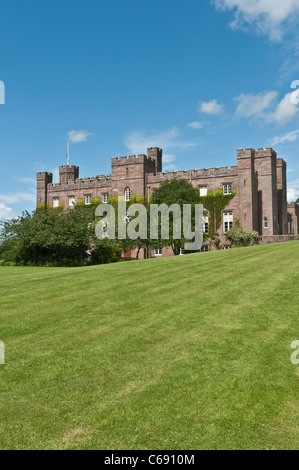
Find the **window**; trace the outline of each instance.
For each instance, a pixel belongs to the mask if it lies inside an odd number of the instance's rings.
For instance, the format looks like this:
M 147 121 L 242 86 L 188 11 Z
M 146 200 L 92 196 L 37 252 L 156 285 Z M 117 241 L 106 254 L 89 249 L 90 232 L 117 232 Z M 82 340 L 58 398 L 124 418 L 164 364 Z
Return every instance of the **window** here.
M 86 205 L 90 205 L 91 203 L 91 195 L 85 195 L 85 203 Z
M 266 217 L 264 217 L 264 228 L 267 229 L 268 229 L 268 218 Z
M 223 217 L 224 232 L 226 232 L 233 228 L 233 212 L 224 212 Z
M 59 198 L 58 197 L 54 197 L 53 200 L 53 205 L 54 209 L 55 207 L 59 207 Z
M 130 201 L 130 197 L 131 193 L 130 188 L 126 188 L 125 191 L 125 201 Z
M 75 205 L 75 198 L 76 197 L 73 196 L 69 197 L 69 205 L 70 207 L 74 207 Z
M 203 232 L 207 234 L 209 230 L 208 216 L 204 216 L 206 217 L 203 217 Z
M 226 184 L 224 185 L 223 186 L 223 193 L 226 194 L 231 194 L 232 192 L 232 184 Z
M 201 186 L 200 189 L 200 196 L 206 196 L 207 194 L 207 186 Z
M 126 176 L 129 176 L 129 170 L 130 169 L 126 168 Z
M 223 248 L 224 250 L 228 250 L 231 249 L 231 246 L 227 245 L 224 245 Z
M 162 249 L 155 249 L 155 256 L 162 256 Z
M 208 252 L 209 251 L 209 247 L 206 245 L 204 245 L 202 246 L 200 251 L 203 252 Z
M 102 202 L 104 203 L 108 203 L 109 194 L 106 193 L 102 195 Z
M 180 251 L 180 255 L 184 255 L 185 253 L 184 247 L 183 249 L 181 246 Z

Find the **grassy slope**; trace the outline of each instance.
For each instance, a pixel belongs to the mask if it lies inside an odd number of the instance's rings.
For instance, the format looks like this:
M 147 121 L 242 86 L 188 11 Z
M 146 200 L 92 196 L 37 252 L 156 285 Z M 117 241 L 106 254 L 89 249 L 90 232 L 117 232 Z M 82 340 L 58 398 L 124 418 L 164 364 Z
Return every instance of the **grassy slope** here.
M 194 449 L 211 448 L 298 448 L 298 387 L 299 367 L 290 364 L 291 342 L 299 338 L 298 318 L 299 242 L 276 245 L 87 268 L 0 268 L 0 339 L 6 343 L 6 366 L 0 366 L 0 448 Z

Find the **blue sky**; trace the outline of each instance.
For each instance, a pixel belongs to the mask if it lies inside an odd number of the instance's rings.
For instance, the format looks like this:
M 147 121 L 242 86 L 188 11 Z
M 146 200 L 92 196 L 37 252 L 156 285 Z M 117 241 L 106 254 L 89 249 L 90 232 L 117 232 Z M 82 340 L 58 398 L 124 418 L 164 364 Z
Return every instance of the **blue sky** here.
M 236 148 L 273 146 L 288 163 L 289 200 L 299 197 L 299 106 L 290 84 L 299 78 L 299 0 L 189 0 L 181 1 L 83 0 L 17 0 L 13 2 L 2 2 L 0 20 L 0 79 L 5 85 L 5 105 L 0 105 L 0 219 L 20 214 L 22 210 L 33 210 L 35 205 L 35 175 L 37 171 L 52 171 L 57 175 L 58 166 L 65 163 L 66 144 L 69 139 L 71 163 L 80 166 L 80 177 L 110 173 L 110 157 L 145 152 L 148 146 L 161 146 L 164 151 L 164 169 L 188 169 L 236 164 Z

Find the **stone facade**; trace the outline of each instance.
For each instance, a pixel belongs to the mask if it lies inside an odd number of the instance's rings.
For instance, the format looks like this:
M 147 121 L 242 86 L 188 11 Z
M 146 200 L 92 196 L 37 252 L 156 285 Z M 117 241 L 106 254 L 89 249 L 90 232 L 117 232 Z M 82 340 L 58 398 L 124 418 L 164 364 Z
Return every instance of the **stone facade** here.
M 295 235 L 299 234 L 299 205 L 294 202 L 288 204 L 288 233 L 291 234 L 295 234 Z
M 237 165 L 233 166 L 172 172 L 162 172 L 162 150 L 156 147 L 147 149 L 147 155 L 111 158 L 111 175 L 98 175 L 92 178 L 79 179 L 79 168 L 75 166 L 61 166 L 59 170 L 59 183 L 53 184 L 53 174 L 45 172 L 37 174 L 37 205 L 45 204 L 52 205 L 64 204 L 66 208 L 73 205 L 79 199 L 85 199 L 87 204 L 91 198 L 100 198 L 105 202 L 109 196 L 124 196 L 125 192 L 133 194 L 147 196 L 164 181 L 168 181 L 174 178 L 184 178 L 203 193 L 221 188 L 225 191 L 236 190 L 237 194 L 228 207 L 224 209 L 225 216 L 229 222 L 240 219 L 242 225 L 245 230 L 255 230 L 262 236 L 269 236 L 290 233 L 290 228 L 297 233 L 298 229 L 298 206 L 294 203 L 287 206 L 286 162 L 277 156 L 276 152 L 271 148 L 254 150 L 250 148 L 237 150 Z M 224 222 L 219 232 L 222 245 L 227 245 L 224 233 Z M 168 255 L 170 251 L 165 249 L 162 256 Z

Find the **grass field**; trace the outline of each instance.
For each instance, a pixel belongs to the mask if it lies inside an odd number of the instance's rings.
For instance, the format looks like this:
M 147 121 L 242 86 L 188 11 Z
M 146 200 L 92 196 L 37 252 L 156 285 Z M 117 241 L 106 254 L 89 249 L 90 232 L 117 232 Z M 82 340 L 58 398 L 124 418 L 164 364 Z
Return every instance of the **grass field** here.
M 0 367 L 0 449 L 187 449 L 294 449 L 299 447 L 298 367 L 291 363 L 291 343 L 299 338 L 298 310 L 299 302 L 299 241 L 274 245 L 84 268 L 26 268 L 0 267 L 0 338 L 6 345 L 6 365 Z

